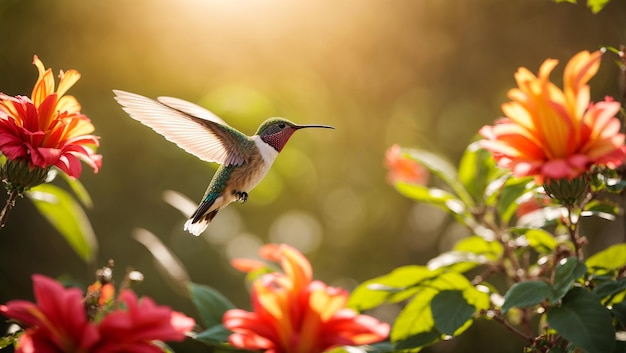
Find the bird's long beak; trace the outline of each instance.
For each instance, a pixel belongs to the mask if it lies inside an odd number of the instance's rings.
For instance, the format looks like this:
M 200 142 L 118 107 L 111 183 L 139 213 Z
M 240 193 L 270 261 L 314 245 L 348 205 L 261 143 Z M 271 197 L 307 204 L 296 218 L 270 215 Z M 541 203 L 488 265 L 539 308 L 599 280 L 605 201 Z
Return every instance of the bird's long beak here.
M 327 125 L 295 125 L 293 128 L 297 130 L 299 129 L 308 128 L 322 128 L 335 129 L 335 127 Z

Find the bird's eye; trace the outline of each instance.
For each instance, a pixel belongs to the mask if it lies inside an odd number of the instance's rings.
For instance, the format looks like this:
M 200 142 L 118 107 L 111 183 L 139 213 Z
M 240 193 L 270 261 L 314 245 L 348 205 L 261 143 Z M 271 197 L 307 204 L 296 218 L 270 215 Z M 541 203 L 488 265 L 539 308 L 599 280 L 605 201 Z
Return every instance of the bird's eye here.
M 284 129 L 286 126 L 286 124 L 284 123 L 279 123 L 279 125 L 278 125 L 280 129 Z

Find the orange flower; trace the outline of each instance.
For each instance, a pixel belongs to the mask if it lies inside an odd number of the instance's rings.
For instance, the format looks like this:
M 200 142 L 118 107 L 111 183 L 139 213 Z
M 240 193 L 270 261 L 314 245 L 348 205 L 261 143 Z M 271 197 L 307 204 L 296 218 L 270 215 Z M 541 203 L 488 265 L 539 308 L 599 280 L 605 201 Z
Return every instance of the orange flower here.
M 590 105 L 590 89 L 587 83 L 598 71 L 602 55 L 601 51 L 592 52 L 582 51 L 575 55 L 565 66 L 563 91 L 549 81 L 549 75 L 559 61 L 552 59 L 546 60 L 541 66 L 537 77 L 525 68 L 519 68 L 515 76 L 518 86 L 507 93 L 511 101 L 503 104 L 502 109 L 506 117 L 492 126 L 484 126 L 479 132 L 485 139 L 481 141 L 481 146 L 491 151 L 500 166 L 510 169 L 517 176 L 535 176 L 538 182 L 542 182 L 546 179 L 573 179 L 588 170 L 592 164 L 614 168 L 620 165 L 626 155 L 624 143 L 625 136 L 620 132 L 620 121 L 615 117 L 621 105 L 608 97 L 603 101 Z
M 114 299 L 115 293 L 115 288 L 112 283 L 107 283 L 103 284 L 99 280 L 88 286 L 87 291 L 87 297 L 92 301 L 94 305 L 103 306 L 109 303 Z
M 91 135 L 95 128 L 86 116 L 80 113 L 81 106 L 73 96 L 64 96 L 68 89 L 81 77 L 76 70 L 61 71 L 59 75 L 59 84 L 56 92 L 54 79 L 51 69 L 47 69 L 35 55 L 33 64 L 38 68 L 39 76 L 30 98 L 22 96 L 13 97 L 0 93 L 0 151 L 11 161 L 27 161 L 30 169 L 38 168 L 46 169 L 52 166 L 57 167 L 72 177 L 79 177 L 82 169 L 80 159 L 97 172 L 101 165 L 101 156 L 94 153 L 92 148 L 98 145 L 98 137 Z
M 393 184 L 400 182 L 419 184 L 423 185 L 427 183 L 429 175 L 425 168 L 413 160 L 405 156 L 402 149 L 399 145 L 395 144 L 386 151 L 385 158 L 385 164 L 389 171 L 387 177 L 389 184 Z
M 268 353 L 319 353 L 334 347 L 345 345 L 360 345 L 372 343 L 385 339 L 389 332 L 389 325 L 369 316 L 357 314 L 354 310 L 345 308 L 349 292 L 339 288 L 330 287 L 319 281 L 312 281 L 312 270 L 309 262 L 299 251 L 285 244 L 278 245 L 270 244 L 261 248 L 261 256 L 269 260 L 280 263 L 284 272 L 267 274 L 256 279 L 252 286 L 252 297 L 253 313 L 238 309 L 233 309 L 226 312 L 223 319 L 224 326 L 233 332 L 228 339 L 233 346 L 240 348 L 263 350 Z

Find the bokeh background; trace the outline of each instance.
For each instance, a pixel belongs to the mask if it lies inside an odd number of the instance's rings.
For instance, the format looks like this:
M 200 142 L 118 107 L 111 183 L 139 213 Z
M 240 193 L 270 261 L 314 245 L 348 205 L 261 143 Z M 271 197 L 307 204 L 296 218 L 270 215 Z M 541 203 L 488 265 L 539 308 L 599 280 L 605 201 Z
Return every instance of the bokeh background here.
M 26 1 L 0 0 L 0 91 L 10 95 L 29 95 L 37 76 L 31 59 L 36 53 L 48 68 L 78 70 L 83 77 L 69 93 L 77 97 L 101 137 L 102 170 L 96 175 L 86 168 L 81 179 L 95 201 L 88 213 L 100 244 L 96 261 L 85 265 L 27 200 L 19 200 L 0 236 L 0 301 L 32 297 L 31 273 L 68 277 L 85 284 L 93 281 L 95 269 L 114 258 L 118 282 L 129 267 L 143 272 L 146 279 L 135 291 L 197 317 L 189 300 L 174 289 L 156 267 L 151 254 L 131 236 L 137 227 L 152 231 L 181 260 L 193 281 L 217 288 L 240 307 L 250 308 L 243 275 L 229 268 L 232 257 L 254 257 L 261 243 L 284 242 L 300 248 L 313 263 L 316 279 L 350 289 L 362 281 L 407 264 L 423 264 L 467 233 L 441 211 L 403 199 L 385 180 L 384 151 L 393 144 L 427 149 L 445 156 L 455 164 L 480 127 L 498 118 L 516 69 L 523 65 L 535 71 L 548 56 L 562 61 L 553 76 L 558 83 L 565 61 L 579 50 L 626 44 L 626 1 L 614 0 L 596 16 L 582 4 L 557 4 L 549 0 L 405 0 L 383 1 L 359 0 L 244 1 L 230 0 L 107 0 Z M 182 231 L 185 218 L 162 199 L 165 190 L 175 190 L 198 202 L 217 166 L 200 161 L 127 116 L 113 99 L 112 89 L 122 89 L 149 96 L 170 95 L 202 104 L 248 135 L 268 116 L 283 116 L 298 123 L 334 124 L 336 130 L 305 130 L 297 133 L 282 152 L 266 179 L 253 191 L 246 205 L 234 204 L 219 213 L 204 235 L 196 238 Z M 480 322 L 460 338 L 423 350 L 429 352 L 521 351 L 523 343 L 492 322 Z M 591 82 L 594 101 L 608 94 L 619 98 L 618 69 L 613 54 L 605 56 L 599 75 Z M 590 235 L 591 244 L 614 241 L 603 222 Z M 206 352 L 211 350 L 196 341 L 171 345 L 180 352 Z M 400 308 L 389 306 L 371 313 L 390 323 Z

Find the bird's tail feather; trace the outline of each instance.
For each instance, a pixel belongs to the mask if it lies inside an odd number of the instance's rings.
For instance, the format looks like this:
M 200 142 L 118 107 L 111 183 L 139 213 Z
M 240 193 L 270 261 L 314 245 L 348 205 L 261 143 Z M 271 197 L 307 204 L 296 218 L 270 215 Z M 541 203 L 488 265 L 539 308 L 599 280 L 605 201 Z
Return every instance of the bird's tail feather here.
M 208 225 L 219 211 L 219 208 L 206 214 L 199 219 L 193 217 L 187 220 L 184 226 L 184 230 L 187 231 L 196 236 L 198 236 L 206 229 Z

